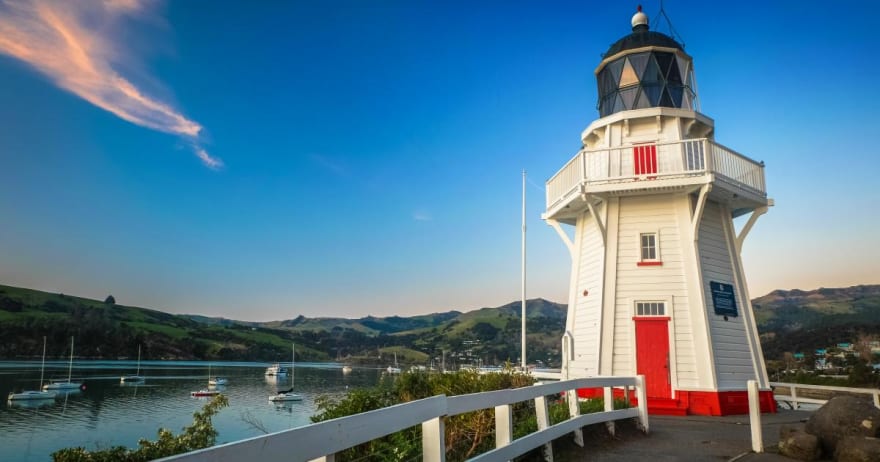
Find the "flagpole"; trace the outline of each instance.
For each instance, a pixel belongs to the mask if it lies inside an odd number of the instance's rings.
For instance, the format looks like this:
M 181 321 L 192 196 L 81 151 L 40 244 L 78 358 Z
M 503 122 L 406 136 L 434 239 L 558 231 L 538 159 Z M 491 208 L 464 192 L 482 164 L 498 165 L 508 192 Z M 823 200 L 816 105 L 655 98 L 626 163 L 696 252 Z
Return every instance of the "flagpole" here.
M 522 236 L 521 265 L 522 269 L 521 273 L 521 296 L 522 300 L 521 305 L 521 361 L 521 366 L 524 373 L 527 369 L 526 350 L 526 188 L 526 172 L 523 168 L 522 175 Z

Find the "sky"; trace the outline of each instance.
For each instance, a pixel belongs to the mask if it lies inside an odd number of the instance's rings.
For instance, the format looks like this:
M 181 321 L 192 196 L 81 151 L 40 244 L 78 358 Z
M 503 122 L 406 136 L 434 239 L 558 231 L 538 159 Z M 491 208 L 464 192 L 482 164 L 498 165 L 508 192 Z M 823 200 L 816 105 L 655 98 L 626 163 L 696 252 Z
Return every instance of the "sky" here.
M 112 293 L 119 303 L 169 311 L 259 321 L 324 316 L 408 315 L 496 306 L 519 300 L 522 170 L 527 170 L 528 296 L 566 303 L 571 260 L 560 238 L 543 221 L 544 183 L 580 149 L 580 133 L 597 115 L 594 70 L 610 44 L 628 33 L 637 2 L 441 1 L 97 1 L 0 1 L 0 283 L 100 299 Z M 716 120 L 716 141 L 766 164 L 767 188 L 776 205 L 758 221 L 746 240 L 742 256 L 752 297 L 777 289 L 837 287 L 880 282 L 878 155 L 876 133 L 880 125 L 875 2 L 730 2 L 707 9 L 704 2 L 668 0 L 663 6 L 695 67 L 702 113 Z M 660 2 L 644 1 L 644 10 L 654 21 Z M 664 22 L 655 29 L 671 33 Z

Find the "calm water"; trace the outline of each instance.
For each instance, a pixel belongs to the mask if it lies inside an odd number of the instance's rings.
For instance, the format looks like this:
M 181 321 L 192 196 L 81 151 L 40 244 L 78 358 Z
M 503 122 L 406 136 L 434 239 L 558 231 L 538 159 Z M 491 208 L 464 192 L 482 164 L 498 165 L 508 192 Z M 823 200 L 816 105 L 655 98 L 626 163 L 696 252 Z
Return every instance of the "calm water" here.
M 73 378 L 84 382 L 87 389 L 48 401 L 0 403 L 0 462 L 51 461 L 50 453 L 61 448 L 79 446 L 94 449 L 120 445 L 135 447 L 139 438 L 155 439 L 158 428 L 167 428 L 176 433 L 192 422 L 192 414 L 206 404 L 206 398 L 191 398 L 190 392 L 207 387 L 208 363 L 180 361 L 141 361 L 141 373 L 147 380 L 139 385 L 119 384 L 119 376 L 135 373 L 136 363 L 132 361 L 83 361 L 74 363 Z M 276 404 L 267 400 L 279 388 L 290 388 L 290 378 L 264 377 L 266 363 L 211 362 L 211 374 L 229 377 L 229 384 L 223 388 L 231 404 L 213 419 L 219 433 L 218 444 L 310 424 L 309 417 L 314 414 L 316 397 L 324 395 L 340 396 L 350 388 L 372 386 L 380 380 L 381 370 L 355 368 L 350 374 L 343 374 L 338 364 L 296 363 L 295 391 L 304 397 L 303 401 Z M 0 362 L 0 394 L 4 399 L 11 390 L 37 389 L 40 375 L 40 361 L 28 362 Z M 46 378 L 66 378 L 68 362 L 50 360 L 46 365 Z

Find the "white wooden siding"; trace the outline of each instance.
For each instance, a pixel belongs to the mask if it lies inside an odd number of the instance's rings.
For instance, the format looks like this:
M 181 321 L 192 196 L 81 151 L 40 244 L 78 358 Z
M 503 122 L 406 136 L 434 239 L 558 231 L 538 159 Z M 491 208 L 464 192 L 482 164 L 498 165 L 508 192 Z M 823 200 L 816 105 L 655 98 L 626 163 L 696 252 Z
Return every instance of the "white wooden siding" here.
M 617 274 L 612 374 L 617 375 L 635 374 L 636 370 L 633 307 L 633 300 L 672 300 L 672 308 L 668 313 L 673 319 L 673 343 L 675 350 L 670 353 L 677 370 L 683 371 L 686 380 L 691 381 L 696 377 L 689 315 L 687 316 L 688 298 L 680 236 L 676 215 L 676 207 L 686 205 L 686 201 L 674 195 L 661 194 L 652 196 L 621 198 L 618 231 L 616 238 L 618 248 L 617 259 Z M 640 259 L 639 234 L 648 232 L 658 232 L 659 256 L 662 266 L 637 266 Z
M 736 285 L 731 262 L 731 253 L 733 249 L 733 237 L 726 234 L 722 222 L 722 209 L 717 203 L 708 202 L 703 214 L 699 233 L 699 252 L 706 306 L 708 310 L 709 330 L 714 355 L 718 386 L 718 390 L 733 389 L 744 389 L 747 380 L 755 379 L 753 364 L 745 330 L 744 316 L 729 317 L 726 322 L 722 316 L 714 314 L 710 286 L 710 281 Z M 737 297 L 737 305 L 741 314 L 746 305 Z M 737 295 L 743 291 L 736 290 Z
M 600 232 L 595 219 L 591 214 L 585 213 L 579 221 L 580 242 L 577 283 L 573 289 L 576 309 L 572 330 L 574 338 L 574 356 L 569 368 L 572 377 L 586 377 L 599 375 L 599 352 L 602 312 L 601 314 L 604 265 L 604 249 Z M 596 210 L 602 217 L 604 205 Z M 588 291 L 588 296 L 583 295 L 584 290 Z

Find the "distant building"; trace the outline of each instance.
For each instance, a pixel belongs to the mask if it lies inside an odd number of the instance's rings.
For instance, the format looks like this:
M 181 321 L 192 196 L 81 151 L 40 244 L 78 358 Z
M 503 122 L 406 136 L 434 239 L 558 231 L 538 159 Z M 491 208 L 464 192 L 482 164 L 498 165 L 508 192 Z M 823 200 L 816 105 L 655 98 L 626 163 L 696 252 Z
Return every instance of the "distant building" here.
M 801 361 L 804 360 L 805 356 L 803 353 L 794 353 L 793 355 L 794 359 Z
M 815 352 L 816 355 L 820 355 L 823 356 L 827 354 L 827 350 L 825 349 L 816 349 Z
M 844 351 L 853 351 L 853 344 L 849 343 L 838 343 L 836 347 Z

